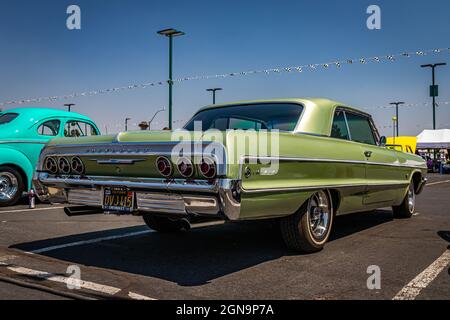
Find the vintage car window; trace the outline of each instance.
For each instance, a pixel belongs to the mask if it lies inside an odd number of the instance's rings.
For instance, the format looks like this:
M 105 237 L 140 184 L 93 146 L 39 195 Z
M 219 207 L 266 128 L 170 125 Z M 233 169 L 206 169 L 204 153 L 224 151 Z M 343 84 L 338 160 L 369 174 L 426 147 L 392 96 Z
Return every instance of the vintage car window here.
M 5 113 L 0 115 L 0 125 L 9 123 L 18 117 L 18 114 L 14 113 Z
M 79 137 L 90 136 L 94 136 L 98 135 L 98 133 L 94 127 L 90 124 L 85 122 L 79 121 L 70 121 L 66 123 L 64 130 L 64 136 L 67 137 Z
M 59 132 L 60 126 L 60 121 L 58 120 L 51 120 L 44 123 L 40 126 L 38 128 L 38 134 L 48 136 L 57 136 Z
M 253 120 L 241 119 L 233 118 L 229 118 L 229 129 L 233 129 L 250 130 L 248 129 L 260 130 L 265 126 L 264 124 L 258 121 Z
M 349 134 L 346 121 L 345 115 L 343 111 L 341 110 L 337 110 L 334 115 L 333 123 L 332 124 L 331 137 L 340 139 L 349 140 Z
M 271 130 L 290 131 L 294 130 L 302 112 L 303 106 L 297 104 L 281 103 L 267 103 L 263 104 L 240 105 L 221 107 L 203 110 L 198 113 L 186 124 L 184 128 L 191 131 L 194 131 L 194 122 L 201 122 L 202 125 L 201 130 L 216 129 L 220 130 L 235 129 L 241 129 L 245 130 L 252 129 L 258 130 L 265 129 Z
M 372 145 L 376 145 L 376 141 L 370 122 L 369 118 L 365 116 L 349 112 L 346 112 L 346 116 L 351 138 L 354 141 L 358 142 Z

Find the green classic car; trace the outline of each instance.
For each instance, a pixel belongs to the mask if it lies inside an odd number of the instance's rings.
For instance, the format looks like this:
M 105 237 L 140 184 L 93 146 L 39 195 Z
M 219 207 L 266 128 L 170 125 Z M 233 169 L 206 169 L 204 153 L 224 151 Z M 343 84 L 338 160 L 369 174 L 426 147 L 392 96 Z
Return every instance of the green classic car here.
M 7 206 L 16 204 L 20 198 L 23 192 L 31 189 L 33 173 L 36 167 L 41 150 L 50 139 L 57 137 L 72 137 L 88 135 L 95 135 L 99 133 L 97 128 L 93 121 L 86 117 L 75 113 L 52 109 L 42 108 L 18 108 L 0 112 L 0 206 Z
M 283 237 L 288 247 L 305 252 L 319 251 L 328 240 L 335 216 L 391 206 L 396 217 L 409 219 L 414 213 L 416 195 L 420 193 L 426 181 L 427 166 L 420 156 L 387 149 L 384 137 L 379 136 L 370 115 L 341 103 L 324 99 L 279 99 L 259 101 L 249 101 L 209 106 L 199 110 L 182 130 L 120 133 L 116 135 L 77 139 L 54 139 L 42 152 L 35 178 L 35 186 L 40 197 L 54 201 L 65 201 L 74 206 L 65 208 L 68 216 L 101 213 L 142 215 L 145 222 L 151 229 L 163 232 L 173 232 L 189 228 L 191 222 L 220 219 L 230 221 L 273 219 L 279 222 Z

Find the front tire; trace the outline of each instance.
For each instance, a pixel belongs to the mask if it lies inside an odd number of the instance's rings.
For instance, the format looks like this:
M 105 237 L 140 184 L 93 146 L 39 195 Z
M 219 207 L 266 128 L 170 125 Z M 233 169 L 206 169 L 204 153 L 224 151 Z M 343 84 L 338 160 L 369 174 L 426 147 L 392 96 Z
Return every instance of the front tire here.
M 412 181 L 409 186 L 408 191 L 402 203 L 398 206 L 393 206 L 393 210 L 394 218 L 405 219 L 410 218 L 413 216 L 415 209 L 415 197 L 416 199 L 414 184 Z
M 147 214 L 143 216 L 143 219 L 146 224 L 150 229 L 163 233 L 172 233 L 177 232 L 183 229 L 183 224 L 181 220 L 173 220 L 169 218 L 165 217 L 156 216 L 151 214 Z
M 293 215 L 281 219 L 280 224 L 283 239 L 288 247 L 293 250 L 308 253 L 316 252 L 322 250 L 329 237 L 333 223 L 334 211 L 331 197 L 328 191 L 323 190 L 317 192 L 302 206 L 298 212 Z
M 15 169 L 11 167 L 7 166 L 0 166 L 0 207 L 11 206 L 16 204 L 20 199 L 25 189 L 24 181 L 20 173 Z

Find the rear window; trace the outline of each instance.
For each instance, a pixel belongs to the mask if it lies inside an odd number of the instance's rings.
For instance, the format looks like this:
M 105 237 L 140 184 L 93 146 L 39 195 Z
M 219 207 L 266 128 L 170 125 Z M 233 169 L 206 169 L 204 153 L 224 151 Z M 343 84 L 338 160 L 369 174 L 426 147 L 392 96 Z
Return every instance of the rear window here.
M 0 125 L 9 123 L 18 117 L 18 114 L 14 113 L 5 113 L 0 115 Z
M 258 130 L 264 129 L 271 130 L 276 129 L 282 131 L 293 131 L 295 128 L 303 109 L 302 105 L 283 103 L 268 103 L 264 104 L 241 105 L 221 107 L 200 111 L 184 128 L 193 132 L 194 128 L 194 122 L 201 121 L 203 130 L 214 129 L 222 130 L 233 129 L 238 129 L 247 130 L 251 129 Z

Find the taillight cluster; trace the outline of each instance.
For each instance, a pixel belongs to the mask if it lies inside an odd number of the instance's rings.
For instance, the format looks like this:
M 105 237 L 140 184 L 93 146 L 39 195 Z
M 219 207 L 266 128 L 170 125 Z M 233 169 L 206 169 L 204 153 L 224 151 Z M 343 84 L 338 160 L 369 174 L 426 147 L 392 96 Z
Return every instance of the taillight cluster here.
M 186 178 L 190 178 L 195 174 L 196 168 L 191 159 L 186 157 L 180 157 L 177 161 L 175 166 L 180 175 Z M 197 166 L 199 173 L 204 177 L 210 179 L 215 178 L 217 173 L 216 166 L 214 161 L 208 158 L 203 158 L 201 162 Z M 166 177 L 169 177 L 173 175 L 174 171 L 172 163 L 167 157 L 161 156 L 156 159 L 156 166 L 160 174 Z
M 53 174 L 77 174 L 79 175 L 84 174 L 85 170 L 84 162 L 78 157 L 74 157 L 70 158 L 66 157 L 48 157 L 44 159 L 43 169 L 46 171 Z

